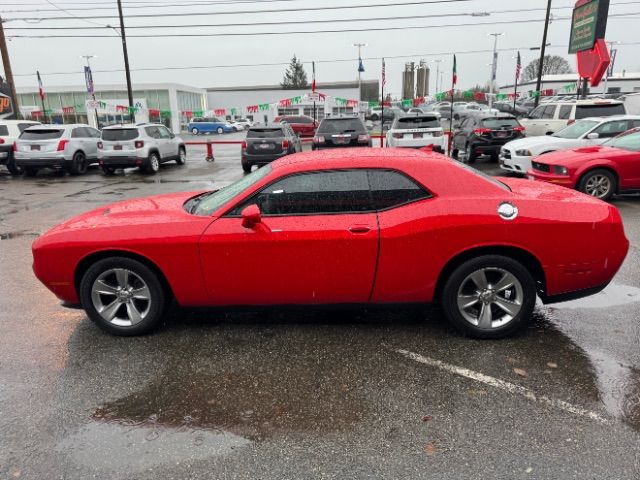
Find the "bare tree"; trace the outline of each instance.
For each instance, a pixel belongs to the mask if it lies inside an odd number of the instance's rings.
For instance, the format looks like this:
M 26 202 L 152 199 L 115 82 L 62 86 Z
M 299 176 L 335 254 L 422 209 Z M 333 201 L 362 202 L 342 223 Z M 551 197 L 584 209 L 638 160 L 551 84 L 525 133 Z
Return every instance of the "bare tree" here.
M 545 55 L 543 64 L 542 75 L 555 74 L 563 74 L 572 73 L 572 70 L 567 60 L 562 57 L 554 55 Z M 526 82 L 537 78 L 538 72 L 539 58 L 532 61 L 524 68 L 521 81 Z

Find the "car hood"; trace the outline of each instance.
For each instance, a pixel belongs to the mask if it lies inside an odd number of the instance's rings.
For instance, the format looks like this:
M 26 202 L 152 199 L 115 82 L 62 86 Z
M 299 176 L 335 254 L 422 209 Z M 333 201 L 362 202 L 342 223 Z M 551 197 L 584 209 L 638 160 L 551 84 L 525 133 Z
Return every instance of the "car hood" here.
M 139 198 L 106 205 L 77 216 L 53 228 L 43 235 L 43 237 L 65 232 L 113 226 L 134 226 L 142 229 L 145 225 L 184 221 L 194 216 L 184 210 L 183 205 L 190 198 L 202 192 L 180 192 L 178 193 L 166 194 Z
M 627 151 L 621 149 L 598 145 L 582 147 L 568 150 L 553 152 L 540 157 L 540 162 L 547 164 L 565 166 L 567 167 L 576 166 L 589 160 L 602 158 L 605 159 L 614 159 L 617 157 L 627 155 Z
M 576 140 L 571 140 L 547 136 L 537 136 L 535 137 L 527 137 L 509 142 L 504 146 L 514 150 L 527 149 L 532 149 L 536 151 L 540 151 L 546 147 L 552 145 L 571 143 Z

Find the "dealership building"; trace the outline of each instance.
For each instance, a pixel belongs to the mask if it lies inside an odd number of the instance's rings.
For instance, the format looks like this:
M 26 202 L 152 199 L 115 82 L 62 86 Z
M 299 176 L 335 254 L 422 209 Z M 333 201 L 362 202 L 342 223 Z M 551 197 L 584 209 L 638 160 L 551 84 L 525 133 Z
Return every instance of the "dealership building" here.
M 135 118 L 129 113 L 127 88 L 122 85 L 95 85 L 95 104 L 88 94 L 85 85 L 46 87 L 43 110 L 37 87 L 17 87 L 18 104 L 23 117 L 34 119 L 49 123 L 87 123 L 93 126 L 102 126 L 116 123 L 141 122 L 147 121 L 162 122 L 175 132 L 185 129 L 190 117 L 189 112 L 207 111 L 207 94 L 206 90 L 175 83 L 136 83 L 133 92 Z

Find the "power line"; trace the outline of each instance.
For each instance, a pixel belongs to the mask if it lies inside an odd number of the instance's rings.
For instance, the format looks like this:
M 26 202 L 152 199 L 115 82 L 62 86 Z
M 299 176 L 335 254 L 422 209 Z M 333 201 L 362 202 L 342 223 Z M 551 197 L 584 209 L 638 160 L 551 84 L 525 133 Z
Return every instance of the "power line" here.
M 149 67 L 130 69 L 133 71 L 139 72 L 148 71 L 161 71 L 172 70 L 176 71 L 187 70 L 197 70 L 231 68 L 250 68 L 259 67 L 282 66 L 289 65 L 291 61 L 281 61 L 283 62 L 261 63 L 231 64 L 209 65 L 183 66 L 176 67 L 172 66 Z M 475 50 L 423 53 L 399 55 L 384 55 L 385 59 L 419 58 L 424 57 L 454 55 L 452 54 L 461 55 L 485 53 L 493 52 L 492 48 Z M 315 60 L 315 63 L 330 63 L 353 62 L 358 60 L 355 58 L 345 58 L 341 59 L 325 59 Z M 44 76 L 79 75 L 84 71 L 73 71 L 71 72 L 40 72 Z M 521 47 L 498 48 L 497 52 L 513 52 L 521 50 L 529 50 L 530 46 L 520 46 Z M 93 73 L 118 73 L 124 71 L 123 68 L 115 69 L 93 70 Z M 640 42 L 622 42 L 615 45 L 618 46 L 625 46 L 640 45 Z M 382 56 L 376 57 L 366 57 L 361 60 L 365 61 L 381 60 Z M 23 73 L 19 74 L 14 74 L 15 77 L 22 77 L 33 76 L 33 73 Z M 567 48 L 567 45 L 550 45 L 549 49 Z M 304 64 L 311 64 L 310 60 L 307 62 L 303 61 Z
M 480 27 L 511 24 L 519 24 L 537 22 L 543 22 L 545 19 L 527 19 L 525 20 L 516 20 L 476 23 L 441 24 L 433 25 L 411 26 L 381 27 L 338 29 L 303 31 L 283 31 L 261 32 L 241 32 L 207 33 L 167 33 L 130 35 L 129 38 L 165 38 L 188 37 L 230 37 L 263 36 L 306 34 L 359 32 L 382 31 L 393 31 L 414 29 L 428 29 L 459 27 Z M 52 39 L 57 38 L 113 38 L 112 36 L 106 35 L 32 35 L 12 34 L 10 38 Z M 610 20 L 612 16 L 616 19 L 634 19 L 629 16 L 639 14 L 638 12 L 626 13 L 628 14 L 609 15 Z M 570 20 L 572 17 L 555 17 L 553 21 L 559 21 Z
M 313 11 L 355 9 L 373 8 L 382 7 L 393 7 L 414 5 L 443 4 L 469 2 L 474 0 L 424 0 L 420 1 L 402 2 L 366 5 L 348 5 L 321 7 L 279 8 L 281 9 L 228 11 L 220 12 L 201 12 L 154 14 L 141 14 L 127 15 L 127 19 L 136 18 L 146 18 L 169 17 L 186 16 L 219 15 L 254 14 L 269 13 L 277 13 L 292 12 Z M 52 17 L 12 17 L 5 19 L 8 20 L 43 21 L 52 20 L 98 19 L 116 18 L 118 15 L 103 15 L 99 16 Z

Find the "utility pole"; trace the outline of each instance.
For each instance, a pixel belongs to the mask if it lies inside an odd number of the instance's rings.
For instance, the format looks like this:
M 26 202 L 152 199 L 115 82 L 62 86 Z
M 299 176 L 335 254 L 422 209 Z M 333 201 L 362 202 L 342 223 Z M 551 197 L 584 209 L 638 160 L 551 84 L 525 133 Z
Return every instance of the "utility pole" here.
M 3 23 L 4 21 L 0 15 L 0 51 L 4 67 L 5 75 L 6 82 L 10 85 L 10 89 L 14 104 L 14 114 L 17 119 L 17 117 L 19 112 L 18 99 L 16 92 L 10 61 L 6 40 L 3 27 Z
M 539 103 L 541 85 L 543 69 L 543 64 L 545 55 L 545 51 L 547 43 L 547 36 L 550 19 L 550 13 L 552 0 L 548 0 L 544 30 L 543 34 L 542 43 L 540 51 L 540 56 L 538 68 L 538 72 L 536 86 L 536 93 L 534 99 L 534 107 L 537 107 Z
M 362 101 L 361 82 L 361 74 L 364 69 L 362 62 L 361 55 L 361 48 L 368 45 L 365 43 L 355 43 L 352 45 L 358 48 L 358 98 L 358 112 L 360 115 L 360 102 Z
M 489 104 L 489 108 L 491 108 L 493 103 L 493 97 L 494 83 L 496 79 L 497 63 L 497 41 L 498 37 L 504 34 L 504 31 L 499 33 L 491 33 L 487 35 L 494 37 L 494 42 L 492 58 L 492 63 L 490 81 Z
M 130 72 L 128 54 L 127 50 L 125 29 L 123 16 L 122 9 L 121 0 L 117 0 L 118 10 L 119 14 L 120 28 L 120 33 L 122 42 L 124 59 L 127 87 L 128 95 L 129 107 L 134 107 Z

